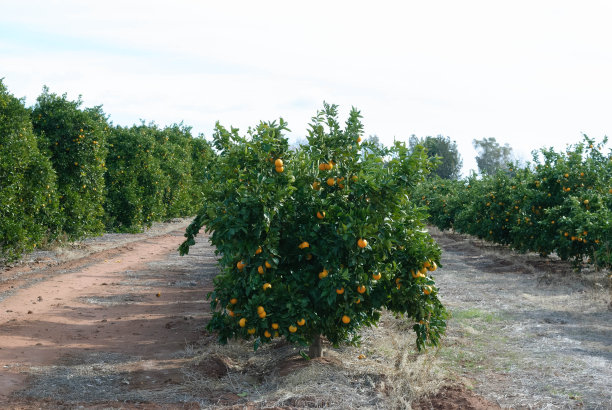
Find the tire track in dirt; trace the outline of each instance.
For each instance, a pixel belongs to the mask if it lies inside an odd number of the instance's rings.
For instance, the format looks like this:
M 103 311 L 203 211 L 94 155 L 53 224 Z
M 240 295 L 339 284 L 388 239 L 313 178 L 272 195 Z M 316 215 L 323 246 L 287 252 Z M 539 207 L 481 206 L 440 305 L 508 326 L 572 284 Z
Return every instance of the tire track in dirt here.
M 196 342 L 202 333 L 202 324 L 209 310 L 204 298 L 216 272 L 216 259 L 204 235 L 199 245 L 192 248 L 190 255 L 179 258 L 176 247 L 183 241 L 184 225 L 171 233 L 148 238 L 44 269 L 20 268 L 21 272 L 4 281 L 0 290 L 4 296 L 0 303 L 0 402 L 6 400 L 13 404 L 16 396 L 21 406 L 37 400 L 60 400 L 67 402 L 91 402 L 124 399 L 143 400 L 138 391 L 164 391 L 164 386 L 176 387 L 180 382 L 181 354 L 188 343 Z

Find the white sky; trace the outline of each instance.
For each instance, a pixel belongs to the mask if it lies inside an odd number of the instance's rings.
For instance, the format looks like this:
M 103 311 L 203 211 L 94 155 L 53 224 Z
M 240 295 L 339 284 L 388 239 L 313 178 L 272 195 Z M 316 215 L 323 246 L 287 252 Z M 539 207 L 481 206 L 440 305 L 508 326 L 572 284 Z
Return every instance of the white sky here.
M 551 0 L 475 1 L 262 1 L 166 1 L 0 0 L 0 76 L 13 94 L 33 104 L 45 84 L 54 92 L 76 98 L 81 93 L 86 106 L 101 105 L 115 124 L 130 125 L 142 119 L 164 125 L 182 121 L 210 139 L 215 121 L 244 130 L 249 126 L 282 117 L 289 122 L 292 139 L 304 137 L 308 123 L 324 100 L 339 105 L 344 117 L 352 105 L 361 110 L 367 135 L 375 134 L 388 145 L 394 139 L 407 140 L 409 136 L 446 135 L 457 142 L 464 160 L 464 173 L 475 167 L 473 138 L 494 137 L 527 159 L 531 150 L 546 146 L 562 147 L 579 141 L 583 132 L 598 139 L 612 132 L 612 2 Z

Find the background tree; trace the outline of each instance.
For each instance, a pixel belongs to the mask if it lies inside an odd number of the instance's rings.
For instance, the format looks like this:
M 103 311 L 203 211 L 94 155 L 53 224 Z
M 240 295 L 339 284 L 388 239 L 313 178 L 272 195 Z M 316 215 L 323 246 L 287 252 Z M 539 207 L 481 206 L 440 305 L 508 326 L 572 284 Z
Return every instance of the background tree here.
M 413 150 L 417 145 L 421 145 L 426 149 L 428 157 L 437 157 L 440 162 L 434 173 L 440 177 L 446 179 L 458 179 L 460 175 L 463 162 L 459 153 L 457 145 L 455 141 L 451 141 L 449 137 L 445 137 L 441 135 L 435 137 L 429 136 L 420 139 L 414 135 L 409 138 L 410 149 Z
M 512 149 L 508 144 L 500 145 L 495 138 L 484 138 L 481 140 L 474 139 L 473 142 L 474 147 L 480 152 L 476 158 L 476 159 L 480 174 L 492 175 L 499 170 L 508 170 L 509 168 L 508 164 L 512 161 Z
M 65 94 L 61 96 L 51 93 L 46 86 L 37 100 L 32 113 L 33 130 L 38 134 L 40 143 L 50 154 L 52 164 L 57 174 L 58 192 L 60 196 L 60 205 L 63 215 L 63 229 L 73 240 L 91 234 L 98 234 L 103 231 L 104 201 L 107 146 L 108 123 L 105 115 L 100 106 L 82 109 L 82 102 L 80 97 L 75 101 L 70 101 Z
M 30 251 L 43 240 L 48 238 L 59 229 L 57 196 L 56 189 L 56 177 L 48 157 L 38 149 L 36 137 L 33 131 L 29 111 L 25 108 L 23 100 L 19 100 L 9 93 L 0 79 L 0 257 L 10 260 L 14 259 L 24 252 Z

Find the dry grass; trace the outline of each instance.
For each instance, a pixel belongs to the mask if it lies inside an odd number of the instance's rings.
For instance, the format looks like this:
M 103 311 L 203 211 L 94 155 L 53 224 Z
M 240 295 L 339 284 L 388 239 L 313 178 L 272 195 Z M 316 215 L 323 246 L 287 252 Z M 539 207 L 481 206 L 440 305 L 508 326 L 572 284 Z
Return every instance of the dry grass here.
M 362 334 L 362 345 L 358 347 L 326 348 L 322 359 L 306 360 L 300 356 L 300 349 L 280 341 L 262 347 L 254 353 L 250 343 L 234 341 L 222 347 L 210 338 L 199 346 L 190 346 L 186 351 L 192 358 L 190 365 L 184 368 L 186 389 L 194 396 L 211 398 L 210 402 L 201 402 L 203 406 L 228 407 L 237 403 L 249 403 L 261 408 L 283 406 L 306 408 L 410 408 L 410 403 L 424 395 L 435 393 L 448 379 L 449 375 L 441 366 L 435 350 L 418 354 L 415 349 L 414 334 L 404 320 L 385 314 L 379 328 L 365 329 Z M 223 369 L 222 374 L 211 370 L 220 364 Z M 364 354 L 366 359 L 358 359 L 359 354 Z M 231 396 L 235 401 L 226 399 Z

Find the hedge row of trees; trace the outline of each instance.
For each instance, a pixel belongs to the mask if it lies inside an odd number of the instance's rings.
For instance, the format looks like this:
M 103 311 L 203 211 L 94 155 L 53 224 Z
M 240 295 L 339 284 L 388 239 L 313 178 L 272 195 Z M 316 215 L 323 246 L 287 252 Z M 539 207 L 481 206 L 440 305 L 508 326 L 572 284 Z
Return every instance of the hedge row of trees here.
M 494 242 L 507 245 L 521 252 L 533 251 L 545 256 L 554 253 L 563 259 L 570 259 L 579 268 L 584 261 L 600 266 L 612 266 L 612 152 L 604 153 L 605 140 L 599 144 L 585 136 L 583 141 L 570 147 L 564 152 L 558 152 L 553 149 L 542 149 L 533 155 L 533 163 L 522 167 L 512 164 L 492 175 L 472 176 L 464 180 L 432 179 L 419 186 L 416 198 L 423 205 L 428 207 L 430 215 L 429 221 L 441 229 L 452 229 Z
M 139 231 L 157 221 L 194 214 L 202 203 L 207 184 L 208 169 L 212 165 L 215 155 L 210 144 L 202 138 L 193 138 L 190 129 L 182 124 L 161 128 L 153 124 L 124 127 L 111 125 L 101 107 L 83 108 L 81 100 L 71 101 L 65 96 L 51 93 L 45 88 L 33 107 L 26 107 L 23 99 L 14 98 L 0 79 L 0 259 L 11 260 L 48 242 L 61 238 L 73 240 L 105 231 Z

